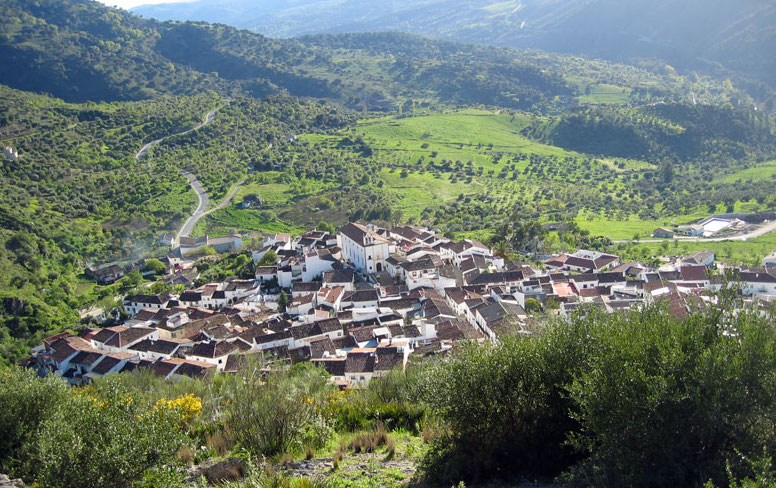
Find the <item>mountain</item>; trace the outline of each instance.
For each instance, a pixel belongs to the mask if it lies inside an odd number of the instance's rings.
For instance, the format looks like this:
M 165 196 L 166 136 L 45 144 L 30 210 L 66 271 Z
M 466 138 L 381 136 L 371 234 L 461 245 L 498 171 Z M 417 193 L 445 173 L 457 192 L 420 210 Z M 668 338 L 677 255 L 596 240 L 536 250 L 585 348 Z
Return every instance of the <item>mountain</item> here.
M 164 94 L 187 95 L 212 89 L 226 95 L 247 95 L 259 98 L 284 91 L 296 96 L 336 99 L 343 104 L 369 110 L 392 110 L 409 99 L 438 104 L 453 103 L 498 105 L 529 110 L 559 97 L 572 97 L 574 88 L 555 71 L 551 72 L 515 52 L 463 46 L 398 35 L 390 37 L 364 36 L 347 52 L 337 51 L 330 39 L 312 39 L 305 43 L 293 40 L 277 40 L 222 25 L 152 21 L 89 0 L 41 1 L 8 0 L 0 5 L 1 58 L 5 67 L 0 73 L 0 83 L 19 89 L 47 93 L 71 102 L 141 100 Z M 386 58 L 381 49 L 369 49 L 376 44 L 412 47 L 412 60 L 407 59 L 407 50 Z
M 367 0 L 198 0 L 190 3 L 162 4 L 137 7 L 133 11 L 144 16 L 167 20 L 200 20 L 223 23 L 273 36 L 295 36 L 308 34 L 377 31 L 404 31 L 440 39 L 578 54 L 615 61 L 667 64 L 684 71 L 700 70 L 726 76 L 735 72 L 776 86 L 776 59 L 765 54 L 776 51 L 776 4 L 768 0 L 515 0 L 499 2 L 488 0 L 397 0 L 378 2 Z

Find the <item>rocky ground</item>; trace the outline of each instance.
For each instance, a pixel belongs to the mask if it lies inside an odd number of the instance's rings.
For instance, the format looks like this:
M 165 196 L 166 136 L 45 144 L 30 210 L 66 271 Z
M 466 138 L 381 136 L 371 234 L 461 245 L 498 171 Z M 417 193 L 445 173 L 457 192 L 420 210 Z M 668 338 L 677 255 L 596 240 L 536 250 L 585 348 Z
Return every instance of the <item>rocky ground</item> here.
M 6 474 L 0 474 L 0 488 L 24 488 L 24 483 L 19 479 L 10 479 Z

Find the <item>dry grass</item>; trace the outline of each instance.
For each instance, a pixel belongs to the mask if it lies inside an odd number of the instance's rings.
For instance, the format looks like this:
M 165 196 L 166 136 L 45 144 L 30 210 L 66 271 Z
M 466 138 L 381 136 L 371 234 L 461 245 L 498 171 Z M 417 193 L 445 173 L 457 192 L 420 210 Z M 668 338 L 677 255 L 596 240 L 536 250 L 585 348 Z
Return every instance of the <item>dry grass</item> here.
M 228 452 L 229 448 L 229 443 L 225 435 L 221 432 L 217 432 L 206 435 L 206 444 L 209 448 L 213 449 L 220 455 L 224 455 Z
M 373 431 L 364 433 L 357 434 L 351 441 L 348 447 L 351 450 L 355 453 L 371 453 L 376 451 L 379 447 L 387 445 L 389 441 L 389 437 L 387 432 L 382 424 L 378 424 Z
M 176 454 L 176 458 L 182 463 L 186 465 L 191 465 L 194 461 L 196 453 L 193 447 L 187 445 L 181 448 Z

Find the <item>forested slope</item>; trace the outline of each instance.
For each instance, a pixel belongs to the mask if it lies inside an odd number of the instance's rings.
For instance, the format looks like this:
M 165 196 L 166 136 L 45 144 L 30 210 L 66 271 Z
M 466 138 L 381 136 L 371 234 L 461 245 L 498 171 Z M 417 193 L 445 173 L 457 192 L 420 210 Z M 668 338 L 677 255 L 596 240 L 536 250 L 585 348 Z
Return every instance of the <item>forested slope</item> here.
M 776 36 L 772 28 L 776 19 L 776 6 L 766 0 L 693 0 L 689 1 L 603 0 L 524 0 L 496 1 L 438 0 L 375 2 L 368 0 L 347 0 L 334 3 L 324 0 L 298 0 L 287 2 L 268 0 L 199 0 L 182 4 L 148 5 L 133 10 L 145 16 L 166 20 L 196 20 L 223 23 L 273 36 L 294 36 L 318 33 L 336 33 L 382 31 L 403 31 L 446 40 L 579 54 L 621 62 L 643 63 L 659 70 L 671 65 L 685 72 L 697 70 L 722 76 L 742 76 L 776 86 L 776 63 L 766 54 L 776 50 Z
M 369 34 L 309 37 L 299 40 L 278 40 L 223 25 L 150 21 L 90 0 L 40 0 L 35 2 L 9 0 L 0 4 L 0 57 L 6 61 L 0 83 L 23 90 L 48 93 L 70 102 L 140 100 L 163 94 L 194 94 L 210 88 L 226 96 L 250 95 L 257 98 L 284 91 L 296 96 L 326 97 L 360 110 L 396 110 L 414 101 L 439 107 L 455 105 L 493 105 L 536 111 L 562 111 L 579 104 L 588 89 L 601 85 L 621 93 L 619 103 L 641 103 L 657 100 L 688 100 L 692 91 L 701 103 L 752 104 L 752 99 L 736 86 L 702 78 L 686 78 L 671 72 L 656 74 L 635 68 L 572 57 L 434 41 L 404 34 Z

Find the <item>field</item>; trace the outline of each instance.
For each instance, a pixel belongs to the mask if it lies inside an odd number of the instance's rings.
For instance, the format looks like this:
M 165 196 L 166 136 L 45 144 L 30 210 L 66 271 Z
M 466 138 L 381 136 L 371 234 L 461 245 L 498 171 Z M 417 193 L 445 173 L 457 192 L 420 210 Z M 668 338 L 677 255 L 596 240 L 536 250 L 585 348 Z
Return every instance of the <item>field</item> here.
M 630 259 L 647 259 L 652 256 L 663 255 L 685 255 L 697 251 L 711 251 L 715 253 L 718 261 L 722 261 L 731 264 L 741 264 L 751 266 L 761 266 L 761 261 L 763 257 L 768 255 L 776 249 L 776 233 L 772 233 L 746 242 L 738 241 L 716 242 L 697 242 L 667 241 L 663 243 L 647 243 L 625 244 L 618 246 Z
M 347 160 L 372 164 L 382 193 L 389 197 L 392 209 L 400 211 L 403 220 L 441 226 L 459 236 L 487 239 L 498 221 L 505 216 L 536 219 L 543 223 L 573 218 L 582 229 L 615 240 L 648 238 L 657 227 L 673 227 L 727 210 L 722 203 L 715 210 L 704 206 L 682 208 L 682 212 L 665 212 L 662 203 L 653 204 L 646 214 L 632 184 L 646 172 L 654 172 L 658 166 L 647 161 L 593 157 L 534 141 L 522 134 L 523 129 L 542 118 L 526 114 L 468 109 L 413 116 L 386 117 L 364 120 L 345 130 L 327 134 L 303 134 L 298 138 L 333 160 Z M 220 236 L 237 230 L 294 233 L 322 221 L 340 223 L 347 220 L 353 208 L 325 207 L 318 202 L 336 192 L 340 182 L 301 177 L 295 179 L 280 171 L 255 173 L 234 197 L 234 206 L 207 216 L 194 232 Z M 748 178 L 767 178 L 776 173 L 776 162 L 767 162 L 725 177 L 725 181 Z M 732 243 L 714 246 L 723 255 L 746 259 L 750 248 L 765 251 L 768 245 L 748 246 L 744 243 Z M 732 203 L 736 212 L 761 211 L 762 205 L 754 201 Z M 257 208 L 243 209 L 236 206 L 251 196 L 259 196 L 263 203 Z M 623 93 L 618 87 L 607 87 L 612 96 Z M 698 249 L 698 243 L 687 243 L 687 249 Z M 591 95 L 602 96 L 603 92 L 591 89 Z M 362 154 L 362 147 L 369 147 L 369 155 Z
M 735 173 L 726 176 L 715 181 L 732 183 L 737 181 L 760 180 L 772 179 L 776 178 L 776 161 L 769 161 L 767 162 L 761 163 L 751 168 L 744 169 Z

